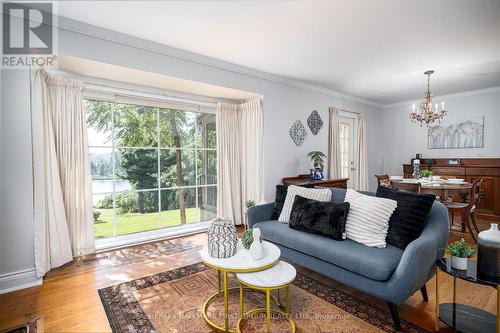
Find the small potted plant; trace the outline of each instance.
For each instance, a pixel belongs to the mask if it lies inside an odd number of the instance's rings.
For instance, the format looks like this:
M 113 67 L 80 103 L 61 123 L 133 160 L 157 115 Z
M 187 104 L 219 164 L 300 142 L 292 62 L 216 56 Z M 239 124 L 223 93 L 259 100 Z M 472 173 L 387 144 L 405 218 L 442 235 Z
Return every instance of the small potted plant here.
M 248 219 L 247 212 L 250 207 L 255 206 L 255 201 L 253 200 L 247 200 L 246 202 L 245 200 L 245 205 L 246 209 L 245 214 L 245 222 L 244 220 L 245 229 L 247 229 L 248 221 L 247 223 Z
M 476 252 L 475 246 L 471 246 L 467 244 L 463 238 L 461 240 L 453 242 L 454 243 L 449 244 L 446 250 L 451 256 L 451 264 L 452 268 L 460 270 L 467 270 L 467 259 L 473 256 Z
M 420 176 L 422 180 L 431 181 L 432 179 L 433 174 L 431 170 L 421 170 L 420 172 Z
M 310 175 L 311 179 L 315 180 L 319 180 L 324 178 L 323 170 L 326 157 L 321 151 L 312 151 L 307 154 L 313 164 L 314 168 L 315 169 L 310 169 Z

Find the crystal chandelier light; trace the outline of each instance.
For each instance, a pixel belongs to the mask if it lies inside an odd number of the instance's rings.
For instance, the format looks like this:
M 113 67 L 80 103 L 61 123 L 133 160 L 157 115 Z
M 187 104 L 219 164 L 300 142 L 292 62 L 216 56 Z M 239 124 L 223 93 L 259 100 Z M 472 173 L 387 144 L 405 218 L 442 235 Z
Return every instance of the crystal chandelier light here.
M 433 107 L 432 94 L 430 91 L 430 75 L 434 73 L 434 70 L 429 70 L 423 73 L 428 76 L 428 87 L 427 91 L 424 95 L 424 101 L 420 105 L 417 111 L 414 103 L 412 106 L 412 111 L 410 115 L 411 122 L 420 123 L 420 126 L 426 125 L 428 127 L 436 121 L 440 122 L 441 120 L 447 113 L 444 102 L 441 103 L 441 108 L 439 109 L 437 102 Z

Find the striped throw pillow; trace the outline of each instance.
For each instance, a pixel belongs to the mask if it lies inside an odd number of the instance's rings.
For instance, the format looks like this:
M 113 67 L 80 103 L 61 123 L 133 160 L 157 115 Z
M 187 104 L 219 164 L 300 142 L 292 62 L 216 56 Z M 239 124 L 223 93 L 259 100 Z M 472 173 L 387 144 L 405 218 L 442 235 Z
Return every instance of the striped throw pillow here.
M 350 203 L 350 209 L 347 217 L 346 226 L 346 234 L 347 238 L 370 247 L 382 248 L 386 247 L 386 238 L 388 231 L 390 218 L 397 206 L 397 202 L 394 200 L 365 195 L 350 189 L 348 189 L 345 197 L 345 201 Z
M 287 190 L 286 198 L 280 215 L 278 221 L 285 223 L 288 223 L 294 201 L 296 195 L 299 195 L 305 198 L 320 201 L 331 201 L 331 196 L 332 194 L 330 189 L 322 189 L 306 188 L 293 185 L 290 185 Z

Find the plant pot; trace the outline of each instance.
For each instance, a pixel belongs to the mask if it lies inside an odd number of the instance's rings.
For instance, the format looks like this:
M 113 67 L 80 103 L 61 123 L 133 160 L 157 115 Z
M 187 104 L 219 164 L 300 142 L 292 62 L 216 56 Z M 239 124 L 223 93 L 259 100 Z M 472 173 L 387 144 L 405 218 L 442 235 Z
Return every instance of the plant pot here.
M 453 256 L 451 258 L 451 264 L 452 268 L 460 270 L 466 270 L 467 268 L 467 262 L 468 258 L 464 258 Z

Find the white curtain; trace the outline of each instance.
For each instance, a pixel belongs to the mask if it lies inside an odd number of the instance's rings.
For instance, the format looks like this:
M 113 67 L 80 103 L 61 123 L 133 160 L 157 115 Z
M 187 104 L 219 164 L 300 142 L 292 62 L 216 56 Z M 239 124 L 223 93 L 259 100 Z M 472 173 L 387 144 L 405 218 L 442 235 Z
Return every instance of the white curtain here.
M 340 152 L 339 133 L 340 129 L 339 127 L 340 119 L 339 110 L 335 107 L 329 107 L 329 125 L 328 148 L 328 174 L 329 178 L 334 179 L 341 177 L 341 159 Z
M 367 191 L 369 186 L 368 185 L 368 171 L 367 152 L 367 148 L 366 127 L 365 114 L 361 113 L 359 117 L 358 124 L 358 133 L 357 137 L 358 147 L 358 159 L 357 157 L 358 164 L 356 170 L 357 174 L 358 190 Z
M 216 116 L 218 165 L 217 172 L 218 177 L 217 206 L 218 216 L 230 219 L 237 225 L 242 224 L 244 220 L 244 203 L 248 200 L 258 201 L 262 197 L 263 183 L 263 122 L 262 103 L 260 99 L 237 105 L 237 104 L 218 103 Z
M 75 257 L 94 252 L 91 180 L 86 127 L 82 95 L 83 84 L 76 80 L 52 77 L 43 70 L 38 70 L 32 74 L 31 93 L 31 105 L 33 152 L 34 200 L 34 231 L 35 263 L 37 275 L 42 276 L 52 268 L 58 267 Z

